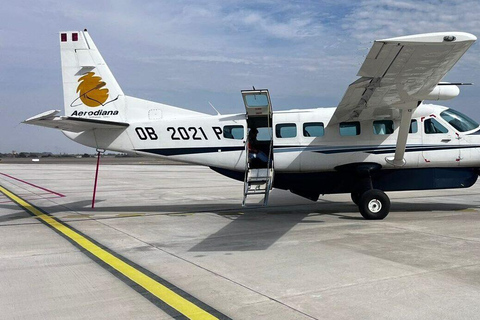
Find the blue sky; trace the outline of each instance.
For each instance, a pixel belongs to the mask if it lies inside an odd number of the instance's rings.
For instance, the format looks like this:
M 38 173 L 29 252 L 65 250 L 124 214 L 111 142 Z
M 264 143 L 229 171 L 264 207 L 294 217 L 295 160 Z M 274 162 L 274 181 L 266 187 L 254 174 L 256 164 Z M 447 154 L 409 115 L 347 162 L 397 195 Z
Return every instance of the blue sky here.
M 55 130 L 19 124 L 24 119 L 50 109 L 63 109 L 58 32 L 66 30 L 80 30 L 87 28 L 125 93 L 129 95 L 213 114 L 209 101 L 223 114 L 243 112 L 240 90 L 253 87 L 270 89 L 274 109 L 307 108 L 337 105 L 349 84 L 357 79 L 356 75 L 373 40 L 409 34 L 440 31 L 465 31 L 480 36 L 480 2 L 468 0 L 460 1 L 367 0 L 353 1 L 199 1 L 10 1 L 2 4 L 0 38 L 0 152 L 20 151 L 91 152 L 95 150 L 74 143 Z M 463 87 L 460 96 L 441 104 L 453 107 L 480 121 L 479 105 L 480 97 L 480 49 L 475 43 L 444 80 L 452 81 L 475 82 L 475 86 Z

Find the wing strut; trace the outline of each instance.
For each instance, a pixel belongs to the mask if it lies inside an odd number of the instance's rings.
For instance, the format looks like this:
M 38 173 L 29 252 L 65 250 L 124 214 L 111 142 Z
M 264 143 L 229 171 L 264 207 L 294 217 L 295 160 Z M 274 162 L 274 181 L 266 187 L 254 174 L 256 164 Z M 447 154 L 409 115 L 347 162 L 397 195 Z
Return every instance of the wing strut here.
M 416 107 L 410 108 L 406 107 L 401 109 L 401 120 L 397 140 L 396 148 L 394 157 L 385 157 L 386 162 L 394 166 L 403 166 L 406 164 L 406 160 L 404 158 L 406 147 L 408 135 L 410 127 L 411 119 L 414 111 Z M 417 106 L 421 103 L 419 101 Z

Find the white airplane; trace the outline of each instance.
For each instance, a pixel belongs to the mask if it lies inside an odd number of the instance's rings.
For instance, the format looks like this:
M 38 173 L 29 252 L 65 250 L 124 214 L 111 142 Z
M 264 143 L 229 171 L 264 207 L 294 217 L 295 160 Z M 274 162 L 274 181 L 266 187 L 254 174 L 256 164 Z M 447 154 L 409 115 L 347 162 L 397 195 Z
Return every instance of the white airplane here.
M 441 106 L 423 103 L 424 100 L 447 100 L 459 95 L 459 88 L 455 84 L 439 82 L 476 40 L 474 35 L 461 32 L 428 33 L 375 41 L 358 73 L 359 78 L 351 84 L 337 107 L 273 112 L 268 90 L 245 90 L 241 92 L 246 110 L 245 114 L 211 115 L 126 96 L 112 74 L 87 31 L 60 32 L 60 39 L 65 115 L 61 116 L 59 110 L 51 110 L 28 119 L 24 123 L 60 129 L 69 139 L 94 148 L 152 156 L 207 166 L 219 173 L 244 182 L 243 205 L 249 194 L 262 194 L 265 206 L 272 187 L 288 190 L 316 202 L 320 194 L 349 193 L 365 219 L 384 219 L 389 213 L 390 201 L 384 191 L 421 190 L 470 187 L 477 181 L 480 165 L 480 131 L 478 123 L 457 111 Z M 258 138 L 254 141 L 253 136 L 258 130 Z

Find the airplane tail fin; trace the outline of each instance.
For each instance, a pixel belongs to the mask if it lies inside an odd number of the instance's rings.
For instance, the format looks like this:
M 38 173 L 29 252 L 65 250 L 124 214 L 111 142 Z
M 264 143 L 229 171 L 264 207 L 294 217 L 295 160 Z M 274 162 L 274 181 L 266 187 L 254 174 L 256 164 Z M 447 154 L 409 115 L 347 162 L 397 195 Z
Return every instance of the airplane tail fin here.
M 109 121 L 125 121 L 125 97 L 123 92 L 104 60 L 87 31 L 80 31 L 60 32 L 60 38 L 61 58 L 65 115 L 68 116 L 86 118 L 94 118 Z
M 127 96 L 126 97 L 94 43 L 88 32 L 84 31 L 72 31 L 60 32 L 60 40 L 65 116 L 70 117 L 113 122 L 125 122 L 143 120 L 157 120 L 180 116 L 189 117 L 197 116 L 203 114 L 198 112 Z

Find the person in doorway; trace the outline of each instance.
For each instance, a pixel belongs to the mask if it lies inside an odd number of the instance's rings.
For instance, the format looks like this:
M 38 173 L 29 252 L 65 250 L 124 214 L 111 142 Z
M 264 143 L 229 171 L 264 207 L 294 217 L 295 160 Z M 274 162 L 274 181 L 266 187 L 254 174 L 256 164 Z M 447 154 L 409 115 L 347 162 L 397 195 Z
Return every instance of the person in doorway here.
M 248 145 L 249 155 L 249 159 L 258 159 L 263 162 L 267 163 L 268 161 L 268 157 L 264 152 L 260 150 L 258 140 L 257 141 L 258 130 L 255 128 L 251 128 L 249 134 Z

